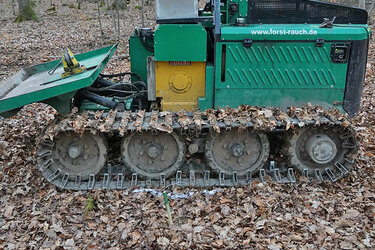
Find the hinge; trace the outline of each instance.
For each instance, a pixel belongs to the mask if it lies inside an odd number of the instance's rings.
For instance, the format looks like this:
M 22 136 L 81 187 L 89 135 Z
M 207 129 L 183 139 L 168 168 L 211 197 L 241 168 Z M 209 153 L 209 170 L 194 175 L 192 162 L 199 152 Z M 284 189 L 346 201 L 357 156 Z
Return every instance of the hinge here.
M 252 39 L 244 39 L 243 42 L 243 46 L 247 48 L 251 47 L 253 42 Z
M 319 38 L 315 40 L 315 46 L 318 47 L 322 47 L 323 46 L 325 42 L 324 39 L 320 38 Z

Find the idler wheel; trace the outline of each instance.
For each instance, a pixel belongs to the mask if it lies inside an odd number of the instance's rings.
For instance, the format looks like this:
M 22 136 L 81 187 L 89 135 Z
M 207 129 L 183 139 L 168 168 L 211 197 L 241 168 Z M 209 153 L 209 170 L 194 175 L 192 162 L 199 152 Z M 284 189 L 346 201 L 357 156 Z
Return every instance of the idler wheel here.
M 89 132 L 84 132 L 82 135 L 71 131 L 59 133 L 53 140 L 46 140 L 42 142 L 38 150 L 38 165 L 44 176 L 52 176 L 53 173 L 58 173 L 58 176 L 54 176 L 56 178 L 59 176 L 64 176 L 70 180 L 75 180 L 79 175 L 81 180 L 88 180 L 90 175 L 94 175 L 98 174 L 107 161 L 107 145 L 105 137 L 101 133 L 93 134 Z

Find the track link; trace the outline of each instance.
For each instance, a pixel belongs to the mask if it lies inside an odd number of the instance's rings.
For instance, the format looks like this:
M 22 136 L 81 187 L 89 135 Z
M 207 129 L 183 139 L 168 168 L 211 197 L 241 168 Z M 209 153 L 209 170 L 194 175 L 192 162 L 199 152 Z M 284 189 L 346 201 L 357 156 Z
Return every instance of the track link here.
M 45 179 L 59 188 L 75 190 L 108 189 L 125 189 L 135 186 L 147 187 L 158 186 L 164 187 L 173 185 L 202 187 L 219 186 L 237 186 L 246 185 L 256 180 L 261 181 L 268 179 L 280 183 L 293 183 L 297 181 L 297 176 L 303 176 L 309 180 L 326 181 L 335 181 L 347 174 L 353 165 L 358 146 L 355 139 L 356 135 L 349 122 L 344 115 L 335 109 L 327 110 L 321 107 L 314 107 L 308 106 L 300 108 L 291 107 L 285 113 L 279 109 L 262 108 L 251 106 L 242 106 L 236 109 L 225 109 L 189 112 L 181 111 L 176 113 L 168 112 L 147 112 L 143 111 L 135 112 L 118 112 L 114 110 L 107 112 L 86 112 L 80 113 L 74 112 L 66 117 L 58 117 L 45 131 L 40 140 L 38 154 L 38 166 Z M 176 132 L 184 138 L 187 146 L 196 139 L 205 141 L 210 135 L 236 130 L 240 131 L 249 130 L 264 134 L 277 133 L 285 135 L 286 141 L 285 145 L 289 146 L 295 135 L 307 127 L 323 129 L 338 128 L 347 149 L 342 157 L 333 161 L 333 165 L 329 168 L 321 167 L 314 170 L 295 166 L 293 161 L 282 159 L 275 161 L 261 161 L 263 165 L 252 170 L 239 173 L 235 170 L 231 172 L 210 168 L 204 155 L 200 154 L 198 148 L 194 147 L 199 153 L 186 151 L 186 162 L 172 173 L 156 175 L 151 178 L 147 178 L 121 163 L 113 163 L 110 159 L 98 174 L 90 174 L 85 178 L 79 174 L 69 174 L 59 167 L 59 160 L 54 157 L 55 138 L 60 134 L 68 131 L 83 135 L 88 132 L 94 134 L 104 134 L 110 142 L 109 146 L 114 138 L 125 138 L 136 133 L 172 133 Z M 299 175 L 294 174 L 296 169 L 302 174 Z M 237 151 L 241 152 L 241 147 Z

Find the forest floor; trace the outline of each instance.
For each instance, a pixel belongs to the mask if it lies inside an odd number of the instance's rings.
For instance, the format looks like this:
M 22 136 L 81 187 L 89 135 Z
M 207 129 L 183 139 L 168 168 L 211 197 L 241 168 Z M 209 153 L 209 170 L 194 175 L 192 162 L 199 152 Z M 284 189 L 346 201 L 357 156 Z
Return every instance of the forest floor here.
M 54 116 L 54 110 L 38 104 L 28 105 L 13 118 L 0 120 L 0 248 L 17 249 L 29 248 L 61 249 L 144 248 L 244 248 L 274 249 L 293 248 L 335 248 L 348 249 L 375 248 L 375 80 L 375 44 L 371 43 L 361 111 L 353 121 L 361 143 L 359 154 L 352 172 L 346 177 L 334 183 L 299 183 L 291 185 L 268 183 L 254 183 L 245 187 L 211 189 L 211 193 L 201 193 L 199 189 L 189 188 L 167 191 L 176 193 L 191 194 L 187 198 L 171 199 L 171 208 L 174 227 L 169 227 L 162 197 L 151 192 L 115 191 L 82 191 L 78 192 L 58 190 L 43 179 L 36 166 L 35 153 L 35 140 L 38 133 Z M 4 80 L 21 68 L 58 58 L 62 48 L 67 46 L 75 53 L 87 51 L 114 43 L 114 38 L 101 38 L 95 5 L 85 3 L 80 11 L 69 4 L 58 4 L 55 11 L 48 11 L 48 0 L 42 7 L 37 0 L 40 22 L 13 23 L 14 17 L 9 12 L 10 6 L 0 7 L 0 80 Z M 122 12 L 121 31 L 123 35 L 117 53 L 106 69 L 107 73 L 121 72 L 130 69 L 127 61 L 115 56 L 128 54 L 127 40 L 133 29 L 141 25 L 140 12 L 133 2 L 127 10 Z M 112 35 L 111 16 L 103 8 L 102 18 L 105 35 Z M 153 25 L 153 7 L 146 6 L 146 26 Z M 87 211 L 88 198 L 93 197 L 95 205 L 93 210 Z

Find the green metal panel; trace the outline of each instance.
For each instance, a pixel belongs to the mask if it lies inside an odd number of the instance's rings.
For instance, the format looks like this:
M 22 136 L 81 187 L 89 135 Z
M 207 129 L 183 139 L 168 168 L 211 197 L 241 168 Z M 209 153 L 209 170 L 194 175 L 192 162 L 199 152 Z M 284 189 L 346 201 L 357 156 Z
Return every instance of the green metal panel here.
M 271 24 L 253 24 L 242 27 L 236 26 L 223 26 L 221 29 L 221 37 L 222 41 L 232 40 L 236 41 L 250 38 L 254 41 L 259 40 L 268 40 L 284 41 L 310 40 L 323 39 L 328 41 L 337 40 L 347 41 L 354 40 L 363 40 L 368 38 L 369 28 L 367 25 L 347 25 L 340 27 L 335 26 L 331 28 L 319 28 L 319 24 L 277 24 L 279 25 Z
M 153 52 L 150 51 L 145 48 L 142 44 L 139 37 L 133 34 L 130 38 L 129 41 L 130 56 L 131 68 L 131 72 L 137 73 L 137 74 L 141 76 L 144 82 L 147 82 L 147 57 L 153 55 Z M 134 81 L 139 80 L 135 77 L 131 79 Z
M 217 43 L 216 52 L 215 91 L 215 106 L 225 106 L 236 107 L 242 104 L 265 106 L 278 106 L 283 107 L 306 104 L 308 102 L 328 107 L 343 101 L 346 79 L 347 63 L 333 63 L 330 57 L 331 43 L 326 43 L 321 47 L 316 47 L 314 43 L 282 42 L 254 42 L 251 47 L 246 48 L 239 42 Z M 221 73 L 223 45 L 226 45 L 225 78 L 224 80 Z
M 207 39 L 207 34 L 205 29 L 199 24 L 183 24 L 179 25 L 173 24 L 165 24 L 161 25 L 158 25 L 156 30 L 154 34 L 155 38 L 155 61 L 206 61 Z
M 347 63 L 333 63 L 330 57 L 331 49 L 331 43 L 325 43 L 323 47 L 316 47 L 314 43 L 296 43 L 292 42 L 288 43 L 254 43 L 251 47 L 247 48 L 240 43 L 225 43 L 226 47 L 226 64 L 225 81 L 221 82 L 221 71 L 216 70 L 216 79 L 220 79 L 216 84 L 216 88 L 221 88 L 225 89 L 232 88 L 335 88 L 344 89 L 346 80 Z M 221 44 L 217 48 L 217 53 L 221 53 Z M 221 65 L 221 61 L 218 57 L 216 65 Z
M 87 68 L 87 71 L 79 74 L 64 78 L 60 77 L 64 70 L 60 65 L 51 76 L 48 72 L 58 64 L 60 60 L 53 61 L 30 67 L 21 71 L 5 82 L 0 84 L 0 89 L 2 93 L 0 96 L 0 114 L 23 106 L 35 102 L 45 102 L 57 108 L 61 112 L 69 111 L 70 103 L 65 97 L 72 97 L 77 90 L 89 86 L 94 82 L 117 48 L 117 43 L 116 45 L 76 55 L 76 59 Z
M 235 108 L 243 104 L 254 105 L 268 107 L 279 107 L 284 109 L 291 106 L 301 106 L 310 103 L 313 105 L 318 105 L 327 108 L 334 107 L 343 112 L 342 106 L 335 101 L 343 100 L 344 91 L 337 89 L 281 89 L 283 88 L 269 89 L 257 88 L 253 89 L 247 88 L 249 89 L 215 89 L 215 108 L 228 106 L 234 108 Z
M 205 87 L 205 96 L 203 99 L 202 97 L 198 98 L 198 105 L 201 110 L 204 110 L 213 108 L 213 104 L 214 86 L 214 69 L 213 65 L 207 65 L 206 68 L 206 77 L 205 82 L 206 80 Z

